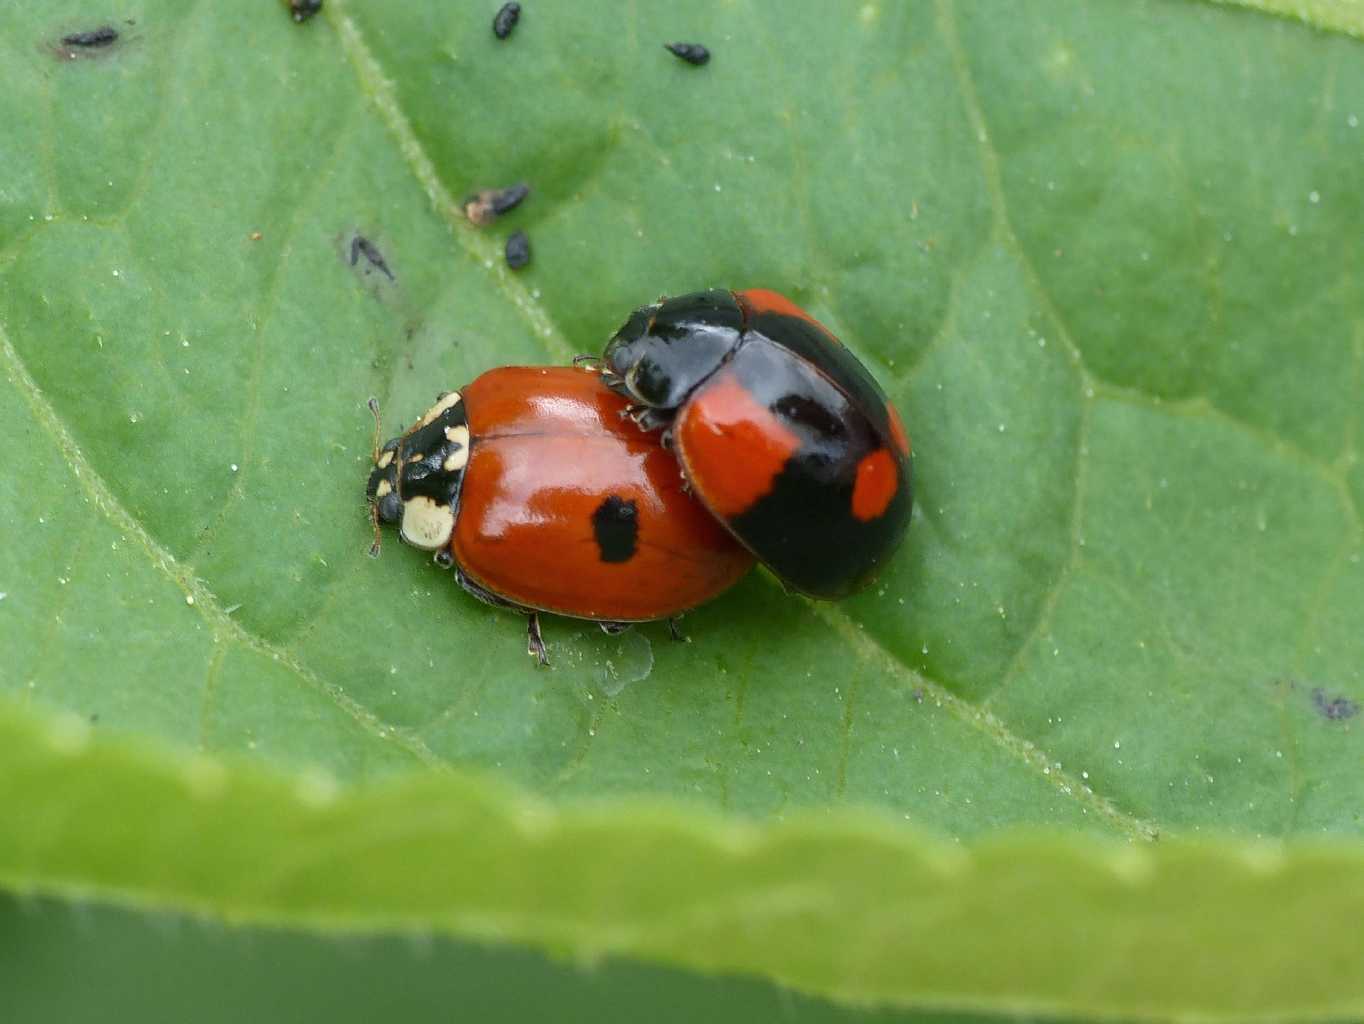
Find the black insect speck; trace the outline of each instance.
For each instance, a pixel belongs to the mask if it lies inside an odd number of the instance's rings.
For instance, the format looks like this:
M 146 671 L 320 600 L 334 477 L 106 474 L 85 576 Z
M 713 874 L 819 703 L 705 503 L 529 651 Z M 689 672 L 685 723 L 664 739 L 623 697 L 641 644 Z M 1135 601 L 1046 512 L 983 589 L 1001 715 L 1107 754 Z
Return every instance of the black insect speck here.
M 293 20 L 297 23 L 303 23 L 319 13 L 322 7 L 323 0 L 285 0 Z
M 682 60 L 690 64 L 699 66 L 707 64 L 711 55 L 707 47 L 698 43 L 677 42 L 664 44 L 666 49 Z
M 352 240 L 350 251 L 350 264 L 353 268 L 356 264 L 362 255 L 371 267 L 380 271 L 391 281 L 395 279 L 382 254 L 374 244 L 362 235 L 356 235 Z
M 499 216 L 509 211 L 518 205 L 529 195 L 530 189 L 527 183 L 521 182 L 504 188 L 496 189 L 484 189 L 466 199 L 463 204 L 464 212 L 470 221 L 481 226 L 489 224 Z
M 510 36 L 519 19 L 521 12 L 521 4 L 516 2 L 507 2 L 496 13 L 493 23 L 493 32 L 497 39 L 504 40 Z
M 69 47 L 92 49 L 108 46 L 118 40 L 119 34 L 117 30 L 111 26 L 106 25 L 92 30 L 73 33 L 63 36 L 61 40 L 62 44 Z
M 508 238 L 505 247 L 505 256 L 507 264 L 512 270 L 518 270 L 524 267 L 530 262 L 531 256 L 530 244 L 526 231 L 517 231 Z

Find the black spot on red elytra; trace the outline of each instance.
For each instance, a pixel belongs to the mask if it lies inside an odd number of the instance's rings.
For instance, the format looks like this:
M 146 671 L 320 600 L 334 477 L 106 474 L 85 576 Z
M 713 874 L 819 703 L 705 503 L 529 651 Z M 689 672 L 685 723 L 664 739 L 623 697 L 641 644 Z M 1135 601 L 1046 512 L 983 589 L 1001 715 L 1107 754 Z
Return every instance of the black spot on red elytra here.
M 611 495 L 604 500 L 593 513 L 592 520 L 594 535 L 603 563 L 622 563 L 630 560 L 636 551 L 638 539 L 638 521 L 636 501 L 623 499 L 618 495 Z

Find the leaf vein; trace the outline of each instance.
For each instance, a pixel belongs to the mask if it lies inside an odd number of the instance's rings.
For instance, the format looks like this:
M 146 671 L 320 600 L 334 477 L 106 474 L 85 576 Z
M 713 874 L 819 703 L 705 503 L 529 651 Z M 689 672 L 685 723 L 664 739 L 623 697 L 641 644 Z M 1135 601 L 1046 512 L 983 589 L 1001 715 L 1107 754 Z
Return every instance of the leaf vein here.
M 417 760 L 432 766 L 447 767 L 447 763 L 406 732 L 383 723 L 376 715 L 326 682 L 285 650 L 247 631 L 224 611 L 217 597 L 146 530 L 122 504 L 82 452 L 73 437 L 25 367 L 6 331 L 0 326 L 0 359 L 13 386 L 22 394 L 39 425 L 50 436 L 66 464 L 101 514 L 120 532 L 137 540 L 154 568 L 172 582 L 203 617 L 219 640 L 233 640 L 257 652 L 268 654 L 291 671 L 301 684 L 329 698 L 365 731 L 380 738 L 393 739 Z
M 1153 840 L 1159 835 L 1158 825 L 1127 813 L 1079 779 L 1075 779 L 1062 770 L 1056 761 L 1030 741 L 1011 732 L 1006 723 L 994 714 L 965 700 L 906 665 L 839 607 L 823 602 L 808 601 L 814 613 L 847 642 L 857 656 L 881 667 L 884 675 L 907 687 L 920 689 L 955 718 L 984 735 L 1014 760 L 1039 774 L 1062 794 L 1075 800 L 1132 840 Z
M 345 11 L 345 3 L 334 0 L 324 9 L 338 33 L 344 51 L 348 56 L 364 90 L 397 143 L 400 153 L 437 214 L 446 224 L 457 243 L 488 270 L 493 282 L 516 308 L 551 354 L 567 359 L 576 354 L 574 348 L 553 323 L 541 304 L 506 265 L 501 248 L 491 236 L 480 234 L 470 226 L 460 206 L 450 194 L 400 104 L 396 89 L 371 51 L 358 27 Z

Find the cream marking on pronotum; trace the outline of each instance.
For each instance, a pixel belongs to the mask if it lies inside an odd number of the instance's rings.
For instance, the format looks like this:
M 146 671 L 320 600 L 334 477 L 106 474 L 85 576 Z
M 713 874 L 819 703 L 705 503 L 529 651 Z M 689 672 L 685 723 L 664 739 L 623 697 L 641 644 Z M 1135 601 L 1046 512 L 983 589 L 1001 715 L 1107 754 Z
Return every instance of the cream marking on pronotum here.
M 444 432 L 447 439 L 450 443 L 457 446 L 456 450 L 452 451 L 443 462 L 443 470 L 451 473 L 463 470 L 467 464 L 469 453 L 468 447 L 469 439 L 469 430 L 465 425 L 455 427 L 447 427 Z
M 431 407 L 419 420 L 413 430 L 426 426 L 433 422 L 446 411 L 461 401 L 461 396 L 459 392 L 455 391 L 440 396 L 436 404 Z
M 390 450 L 382 453 L 376 463 L 376 467 L 381 470 L 386 469 L 392 463 L 394 456 L 394 451 Z
M 388 479 L 384 478 L 377 484 L 375 497 L 380 500 L 392 492 L 392 487 Z
M 448 543 L 454 528 L 455 516 L 449 504 L 439 504 L 429 496 L 418 496 L 405 500 L 400 529 L 403 539 L 414 547 L 430 551 L 438 550 Z

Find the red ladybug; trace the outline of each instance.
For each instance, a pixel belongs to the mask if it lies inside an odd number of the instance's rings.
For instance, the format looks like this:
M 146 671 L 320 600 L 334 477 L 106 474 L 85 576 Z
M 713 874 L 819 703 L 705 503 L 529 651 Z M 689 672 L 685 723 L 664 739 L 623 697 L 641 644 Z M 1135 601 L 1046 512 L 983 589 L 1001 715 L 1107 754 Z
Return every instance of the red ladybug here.
M 693 493 L 733 534 L 791 588 L 821 598 L 841 598 L 868 584 L 900 543 L 911 515 L 911 444 L 898 414 L 869 372 L 825 327 L 785 297 L 767 290 L 713 290 L 667 299 L 635 311 L 609 343 L 604 353 L 606 383 L 635 401 L 630 413 L 645 430 L 665 427 L 664 441 L 675 450 Z
M 437 564 L 454 568 L 456 581 L 478 599 L 528 614 L 529 652 L 547 664 L 536 612 L 543 611 L 598 621 L 607 632 L 617 632 L 633 622 L 674 617 L 720 594 L 745 574 L 754 561 L 686 491 L 674 461 L 655 436 L 640 432 L 626 417 L 627 401 L 605 386 L 601 374 L 586 369 L 507 367 L 485 372 L 461 392 L 446 392 L 406 433 L 377 448 L 367 488 L 378 543 L 379 523 L 396 524 L 404 541 L 434 553 Z

